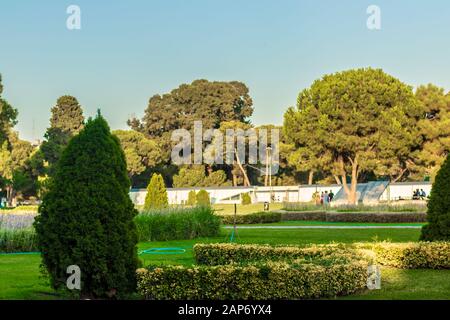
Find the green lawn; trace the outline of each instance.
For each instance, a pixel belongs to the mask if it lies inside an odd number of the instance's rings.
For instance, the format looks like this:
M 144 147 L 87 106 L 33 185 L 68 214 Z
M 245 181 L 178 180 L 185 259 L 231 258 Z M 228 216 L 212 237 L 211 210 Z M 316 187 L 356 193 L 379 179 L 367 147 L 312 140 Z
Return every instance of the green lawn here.
M 303 229 L 271 230 L 262 229 L 250 230 L 238 230 L 237 243 L 298 244 L 341 242 L 347 243 L 378 240 L 390 240 L 395 242 L 418 241 L 420 229 L 359 229 L 355 230 L 329 229 Z M 388 268 L 383 268 L 382 279 L 382 290 L 368 291 L 348 297 L 341 297 L 348 299 L 445 299 L 450 296 L 450 270 L 400 270 Z M 0 255 L 0 299 L 52 299 L 56 298 L 45 282 L 39 275 L 39 269 L 40 259 L 39 255 Z M 192 252 L 192 246 L 196 243 L 227 242 L 231 231 L 223 229 L 221 235 L 214 238 L 203 238 L 192 240 L 157 242 L 141 242 L 138 247 L 139 251 L 151 248 L 160 248 L 177 247 L 187 250 L 182 254 L 141 254 L 140 257 L 144 264 L 177 264 L 190 265 L 194 263 Z

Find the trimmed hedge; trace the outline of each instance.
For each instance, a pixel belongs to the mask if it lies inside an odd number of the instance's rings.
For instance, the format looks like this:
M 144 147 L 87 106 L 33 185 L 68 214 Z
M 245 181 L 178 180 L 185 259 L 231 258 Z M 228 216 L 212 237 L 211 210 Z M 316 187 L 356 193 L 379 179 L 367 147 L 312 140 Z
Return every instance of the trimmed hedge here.
M 382 265 L 405 269 L 450 269 L 450 242 L 420 242 L 416 243 L 381 243 L 374 245 L 372 249 L 376 256 L 376 262 Z
M 363 248 L 356 248 L 341 244 L 317 245 L 312 245 L 307 247 L 291 246 L 279 246 L 259 245 L 253 244 L 243 245 L 223 243 L 215 244 L 198 244 L 194 245 L 193 250 L 194 258 L 197 264 L 204 265 L 222 265 L 232 263 L 241 263 L 251 261 L 268 261 L 285 260 L 304 259 L 308 260 L 315 259 L 331 259 L 333 262 L 338 260 L 341 262 L 345 259 L 348 261 L 358 259 L 362 259 L 367 261 L 371 261 L 370 253 Z
M 260 265 L 247 265 L 241 266 L 232 264 L 219 266 L 197 266 L 191 267 L 175 266 L 153 267 L 146 269 L 139 269 L 137 273 L 138 285 L 138 292 L 147 299 L 177 299 L 196 300 L 207 299 L 219 300 L 256 299 L 260 300 L 275 299 L 308 299 L 324 297 L 331 297 L 352 293 L 362 289 L 366 286 L 367 276 L 367 264 L 360 262 L 356 262 L 349 264 L 339 264 L 327 267 L 313 264 L 277 262 L 268 262 Z
M 279 212 L 273 212 L 267 211 L 269 212 L 258 212 L 249 214 L 241 215 L 236 215 L 236 224 L 252 224 L 269 223 L 280 222 L 283 215 Z M 234 215 L 222 215 L 221 218 L 223 224 L 234 224 Z
M 250 261 L 279 260 L 285 260 L 302 258 L 305 259 L 330 259 L 342 262 L 344 258 L 349 261 L 352 259 L 359 259 L 383 265 L 406 269 L 416 269 L 420 268 L 437 269 L 450 269 L 450 242 L 429 242 L 407 243 L 395 243 L 381 242 L 379 243 L 356 243 L 352 245 L 337 244 L 315 245 L 306 247 L 290 246 L 248 245 L 224 244 L 196 244 L 194 247 L 194 258 L 198 264 L 211 265 L 218 265 L 230 263 Z
M 425 213 L 386 213 L 368 212 L 346 213 L 315 211 L 311 211 L 309 212 L 287 212 L 282 214 L 282 220 L 287 221 L 291 220 L 310 221 L 344 222 L 376 223 L 417 223 L 426 222 L 427 214 Z

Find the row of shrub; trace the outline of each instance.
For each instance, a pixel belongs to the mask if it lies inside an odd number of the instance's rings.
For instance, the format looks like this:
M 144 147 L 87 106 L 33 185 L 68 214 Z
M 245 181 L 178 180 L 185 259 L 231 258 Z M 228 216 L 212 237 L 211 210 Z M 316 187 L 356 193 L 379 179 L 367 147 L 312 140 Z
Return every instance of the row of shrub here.
M 312 221 L 335 222 L 375 223 L 421 223 L 426 222 L 427 217 L 426 213 L 377 213 L 373 212 L 365 213 L 342 213 L 318 211 L 290 212 L 266 211 L 268 212 L 259 212 L 242 215 L 236 215 L 236 219 L 233 215 L 225 215 L 221 216 L 222 222 L 225 224 L 233 224 L 235 220 L 237 224 L 250 224 L 273 223 L 283 221 Z
M 280 260 L 285 260 L 302 258 L 305 259 L 332 258 L 336 262 L 336 257 L 349 260 L 358 258 L 365 260 L 369 263 L 376 263 L 381 265 L 407 269 L 417 269 L 421 268 L 436 269 L 450 269 L 450 242 L 430 242 L 396 243 L 383 242 L 379 243 L 357 243 L 352 245 L 338 244 L 314 245 L 306 247 L 290 246 L 248 245 L 222 244 L 196 244 L 194 247 L 194 256 L 197 263 L 205 265 L 218 265 L 236 262 L 249 261 Z
M 417 212 L 391 213 L 364 212 L 352 213 L 343 213 L 319 211 L 311 211 L 309 212 L 286 212 L 282 214 L 282 220 L 287 221 L 291 220 L 314 221 L 341 222 L 377 223 L 417 223 L 426 222 L 427 217 L 426 213 Z
M 418 242 L 416 243 L 378 243 L 372 246 L 376 259 L 376 262 L 382 265 L 405 269 L 450 269 L 450 242 Z
M 353 293 L 364 288 L 367 280 L 367 264 L 357 261 L 345 264 L 336 264 L 329 266 L 294 261 L 289 263 L 281 261 L 272 262 L 270 261 L 263 264 L 252 264 L 240 265 L 232 264 L 216 266 L 195 266 L 191 267 L 177 266 L 150 267 L 146 269 L 139 269 L 137 273 L 138 285 L 138 291 L 145 299 L 182 299 L 193 300 L 212 299 L 216 300 L 243 299 L 265 300 L 270 299 L 308 299 L 341 295 Z
M 341 205 L 330 207 L 328 207 L 329 211 L 344 212 L 376 212 L 380 213 L 387 212 L 426 212 L 427 208 L 426 204 L 416 204 L 412 203 L 408 204 L 387 204 L 367 205 L 360 204 L 358 205 Z M 292 202 L 285 202 L 283 205 L 283 209 L 289 211 L 324 211 L 325 207 L 322 205 L 318 205 L 314 203 Z
M 30 252 L 37 251 L 37 247 L 36 236 L 35 232 L 31 227 L 26 229 L 0 229 L 0 252 L 4 253 L 23 252 Z
M 206 206 L 200 206 L 200 207 L 172 209 L 163 209 L 144 212 L 135 217 L 139 241 L 161 241 L 172 240 L 193 239 L 199 237 L 211 237 L 219 235 L 220 231 L 220 218 L 216 216 L 211 208 Z
M 236 215 L 236 217 L 233 215 L 225 215 L 221 216 L 222 222 L 224 224 L 233 224 L 235 220 L 237 224 L 253 224 L 268 223 L 272 223 L 281 221 L 282 217 L 282 213 L 278 212 L 270 211 L 264 212 L 258 212 L 249 214 L 241 215 Z
M 225 243 L 219 243 L 215 244 L 196 244 L 193 248 L 193 252 L 196 263 L 202 265 L 222 265 L 230 263 L 240 263 L 250 261 L 269 261 L 302 259 L 311 260 L 323 259 L 327 258 L 333 261 L 339 260 L 341 262 L 345 259 L 348 261 L 362 258 L 369 262 L 371 258 L 366 248 L 353 247 L 343 244 L 330 244 L 312 245 L 304 247 L 296 246 L 277 246 L 250 244 L 241 245 Z

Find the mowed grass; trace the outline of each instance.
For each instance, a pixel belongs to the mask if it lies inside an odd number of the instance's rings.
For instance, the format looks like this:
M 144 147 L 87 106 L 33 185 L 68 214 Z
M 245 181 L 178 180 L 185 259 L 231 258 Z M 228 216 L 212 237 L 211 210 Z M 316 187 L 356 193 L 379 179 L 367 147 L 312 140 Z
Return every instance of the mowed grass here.
M 389 240 L 396 242 L 418 241 L 420 229 L 359 229 L 355 230 L 341 229 L 280 229 L 276 230 L 258 229 L 238 229 L 236 241 L 240 243 L 253 243 L 278 245 L 282 244 L 303 245 L 314 243 L 320 243 L 341 242 L 345 243 Z M 47 284 L 45 280 L 41 278 L 39 269 L 40 255 L 12 255 L 0 255 L 0 299 L 56 299 L 61 297 L 54 294 Z M 424 277 L 423 283 L 433 281 L 437 291 L 430 296 L 445 298 L 441 291 L 447 288 L 442 283 L 448 281 L 450 275 L 448 271 L 440 271 L 426 270 L 421 273 L 416 270 L 403 271 L 399 273 L 385 273 L 386 291 L 368 292 L 358 296 L 362 299 L 366 297 L 370 299 L 386 297 L 413 298 L 421 299 L 428 297 L 426 290 L 418 290 L 416 286 L 423 287 L 421 280 L 415 279 L 415 277 Z M 141 254 L 140 257 L 144 265 L 153 264 L 179 264 L 188 266 L 194 264 L 192 248 L 195 243 L 229 242 L 231 230 L 222 229 L 220 236 L 212 238 L 202 238 L 191 240 L 151 242 L 141 242 L 138 246 L 139 252 L 153 248 L 180 248 L 186 251 L 181 254 Z M 414 295 L 414 292 L 420 292 L 423 296 Z M 433 287 L 433 283 L 426 287 Z M 446 297 L 450 296 L 448 291 Z M 402 280 L 398 284 L 397 280 Z

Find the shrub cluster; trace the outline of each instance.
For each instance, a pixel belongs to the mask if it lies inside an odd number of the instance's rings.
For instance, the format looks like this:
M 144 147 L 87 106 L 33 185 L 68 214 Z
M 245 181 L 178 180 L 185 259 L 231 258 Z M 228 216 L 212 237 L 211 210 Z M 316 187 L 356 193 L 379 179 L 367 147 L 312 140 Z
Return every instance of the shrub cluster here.
M 159 241 L 174 240 L 193 239 L 199 237 L 208 237 L 217 236 L 220 232 L 220 218 L 215 215 L 213 210 L 209 207 L 202 206 L 193 208 L 179 209 L 165 209 L 149 211 L 141 213 L 134 218 L 137 228 L 139 241 Z
M 433 184 L 429 202 L 428 203 L 428 224 L 423 227 L 422 230 L 420 239 L 424 241 L 450 241 L 450 194 L 449 190 L 450 186 L 450 153 L 437 174 Z
M 379 213 L 394 212 L 426 212 L 427 208 L 425 204 L 419 204 L 412 203 L 408 204 L 399 204 L 395 205 L 391 204 L 363 205 L 364 204 L 354 205 L 344 205 L 334 206 L 331 208 L 327 207 L 329 211 L 346 212 L 375 212 Z M 283 204 L 283 209 L 287 211 L 325 211 L 326 208 L 324 206 L 313 203 L 295 202 L 287 202 Z
M 139 269 L 137 273 L 138 283 L 138 292 L 147 299 L 213 299 L 217 300 L 236 299 L 307 299 L 323 297 L 330 297 L 352 293 L 365 287 L 367 278 L 367 265 L 361 262 L 357 262 L 349 264 L 338 264 L 327 267 L 321 265 L 298 263 L 294 262 L 290 263 L 278 261 L 260 264 L 236 265 L 232 264 L 217 266 L 198 266 L 190 267 L 176 266 L 150 267 L 146 269 Z
M 379 243 L 373 246 L 372 250 L 373 250 L 376 256 L 376 260 L 378 264 L 405 269 L 417 269 L 421 268 L 434 269 L 450 269 L 450 242 L 418 242 L 416 243 Z
M 236 224 L 253 224 L 268 223 L 272 223 L 281 221 L 282 215 L 280 212 L 273 212 L 267 211 L 269 212 L 258 212 L 249 214 L 241 215 L 236 215 Z M 227 224 L 234 224 L 234 215 L 221 215 L 222 223 Z
M 245 193 L 241 195 L 243 196 L 242 197 L 241 204 L 244 205 L 250 205 L 252 202 L 251 198 L 249 194 L 250 193 Z
M 410 212 L 398 213 L 383 213 L 369 212 L 347 213 L 328 212 L 320 211 L 311 211 L 307 212 L 287 212 L 282 214 L 282 220 L 291 220 L 314 221 L 343 222 L 377 223 L 415 223 L 426 222 L 427 214 L 418 212 L 414 213 Z
M 216 244 L 196 244 L 193 249 L 194 257 L 197 264 L 204 265 L 220 265 L 232 263 L 241 263 L 247 261 L 268 261 L 287 260 L 304 259 L 308 260 L 327 259 L 335 262 L 337 261 L 341 262 L 362 259 L 370 263 L 371 257 L 367 250 L 353 247 L 342 244 L 314 245 L 305 247 L 293 246 L 280 246 L 258 245 L 254 244 L 242 245 L 222 243 Z

